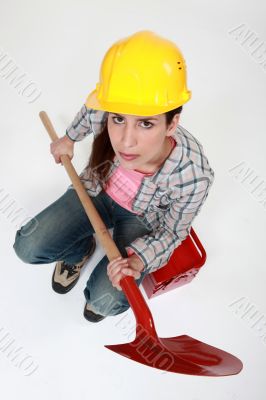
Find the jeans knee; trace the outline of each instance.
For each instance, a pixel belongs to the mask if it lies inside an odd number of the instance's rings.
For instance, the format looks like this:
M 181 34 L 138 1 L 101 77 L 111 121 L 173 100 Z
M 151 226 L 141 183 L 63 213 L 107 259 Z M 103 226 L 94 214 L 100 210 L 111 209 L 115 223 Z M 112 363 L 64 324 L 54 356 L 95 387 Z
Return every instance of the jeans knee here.
M 20 231 L 17 231 L 16 233 L 15 240 L 13 246 L 13 248 L 16 254 L 23 262 L 27 263 L 31 263 L 32 259 L 32 256 L 29 248 L 24 238 L 20 235 Z
M 35 222 L 32 218 L 27 224 L 23 226 L 16 232 L 15 239 L 13 246 L 13 248 L 16 254 L 23 262 L 31 264 L 36 264 L 41 263 L 38 257 L 38 253 L 39 253 L 37 244 L 37 240 L 33 234 L 34 230 Z

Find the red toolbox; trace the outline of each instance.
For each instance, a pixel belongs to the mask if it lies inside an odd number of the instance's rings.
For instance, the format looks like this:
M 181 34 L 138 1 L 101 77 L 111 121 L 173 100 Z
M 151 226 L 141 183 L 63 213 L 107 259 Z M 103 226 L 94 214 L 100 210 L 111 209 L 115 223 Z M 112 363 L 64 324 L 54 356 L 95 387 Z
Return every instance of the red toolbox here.
M 142 281 L 142 285 L 148 297 L 151 298 L 188 283 L 196 276 L 200 268 L 202 267 L 206 260 L 206 253 L 202 245 L 193 228 L 191 226 L 190 233 L 184 241 L 175 249 L 167 264 L 146 276 Z

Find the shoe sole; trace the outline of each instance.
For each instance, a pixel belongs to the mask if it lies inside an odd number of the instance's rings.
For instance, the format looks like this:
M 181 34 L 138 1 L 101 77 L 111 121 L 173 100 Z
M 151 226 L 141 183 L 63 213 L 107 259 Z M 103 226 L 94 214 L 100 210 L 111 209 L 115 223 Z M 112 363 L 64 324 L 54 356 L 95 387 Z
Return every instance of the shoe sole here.
M 96 323 L 99 322 L 105 318 L 107 317 L 103 316 L 102 316 L 98 314 L 95 314 L 93 311 L 89 310 L 86 309 L 86 303 L 83 312 L 83 314 L 84 318 L 90 322 Z
M 55 292 L 60 294 L 64 294 L 70 291 L 77 283 L 80 277 L 80 275 L 79 274 L 78 278 L 69 285 L 66 287 L 63 286 L 59 283 L 54 281 L 56 269 L 56 267 L 55 267 L 52 278 L 52 288 Z M 84 265 L 93 254 L 96 248 L 96 242 L 94 237 L 93 239 L 93 243 L 89 253 L 84 261 L 84 263 L 82 267 L 80 268 L 82 269 Z

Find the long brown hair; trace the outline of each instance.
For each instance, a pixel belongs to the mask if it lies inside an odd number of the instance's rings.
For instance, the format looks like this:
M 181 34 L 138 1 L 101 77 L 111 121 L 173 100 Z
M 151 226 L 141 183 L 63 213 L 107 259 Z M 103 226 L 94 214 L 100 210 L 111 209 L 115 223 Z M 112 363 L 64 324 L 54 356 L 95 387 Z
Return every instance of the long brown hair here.
M 97 175 L 101 182 L 106 182 L 111 165 L 112 162 L 115 155 L 109 136 L 107 125 L 107 118 L 106 122 L 103 128 L 102 132 L 95 137 L 92 145 L 92 149 L 89 160 L 86 169 L 91 172 L 93 171 L 93 175 Z M 169 111 L 165 113 L 166 119 L 166 126 L 168 127 L 172 121 L 175 114 L 181 114 L 183 106 L 177 108 Z

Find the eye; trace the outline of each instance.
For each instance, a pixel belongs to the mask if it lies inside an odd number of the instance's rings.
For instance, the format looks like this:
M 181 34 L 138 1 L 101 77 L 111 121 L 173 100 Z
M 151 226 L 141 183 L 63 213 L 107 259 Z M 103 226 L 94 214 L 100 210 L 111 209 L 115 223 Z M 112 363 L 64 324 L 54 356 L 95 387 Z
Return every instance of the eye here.
M 153 124 L 147 121 L 140 121 L 144 124 L 149 124 L 149 126 L 144 127 L 148 129 L 150 128 L 154 125 Z
M 144 126 L 144 128 L 149 129 L 153 126 L 153 124 L 147 121 L 141 121 L 141 123 L 145 124 L 149 124 L 149 126 L 145 125 L 147 126 Z M 113 120 L 115 124 L 121 124 L 120 122 L 116 122 L 116 119 L 119 119 L 123 121 L 123 118 L 122 117 L 114 116 L 116 117 L 112 117 L 112 121 Z
M 118 124 L 120 123 L 115 122 L 115 119 L 118 119 L 123 120 L 123 118 L 119 117 L 112 117 L 112 121 L 113 119 L 114 123 Z

